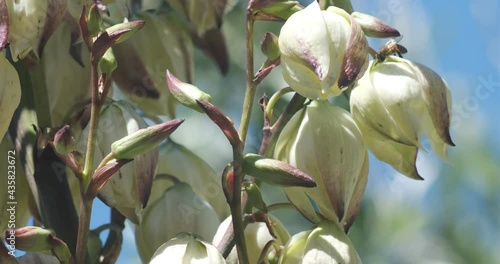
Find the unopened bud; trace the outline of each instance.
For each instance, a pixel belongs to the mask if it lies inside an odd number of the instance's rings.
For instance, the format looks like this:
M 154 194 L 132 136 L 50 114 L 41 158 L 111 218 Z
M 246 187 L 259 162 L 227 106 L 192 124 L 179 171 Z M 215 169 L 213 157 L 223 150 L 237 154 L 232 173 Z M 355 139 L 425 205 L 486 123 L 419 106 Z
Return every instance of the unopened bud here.
M 116 44 L 124 41 L 131 37 L 134 33 L 143 27 L 145 23 L 143 20 L 138 20 L 130 22 L 126 22 L 114 25 L 110 27 L 105 30 L 110 36 L 119 36 L 116 39 L 114 44 Z
M 398 37 L 400 35 L 399 31 L 387 25 L 377 18 L 363 13 L 357 12 L 352 12 L 351 16 L 361 27 L 366 36 L 380 38 Z
M 119 169 L 132 160 L 129 159 L 127 160 L 122 159 L 115 162 L 108 164 L 97 169 L 93 176 L 86 193 L 87 197 L 90 199 L 96 198 L 97 194 L 108 181 Z
M 101 73 L 106 75 L 106 79 L 111 78 L 111 74 L 117 67 L 117 62 L 113 52 L 113 48 L 109 48 L 105 53 L 101 59 L 98 64 L 101 71 Z
M 261 50 L 263 53 L 267 58 L 266 64 L 271 62 L 274 61 L 279 58 L 280 54 L 279 46 L 278 41 L 278 37 L 272 33 L 271 32 L 267 32 L 264 36 L 260 44 L 261 44 Z
M 98 36 L 91 49 L 92 57 L 91 62 L 96 65 L 102 57 L 109 48 L 113 45 L 124 41 L 131 37 L 134 33 L 144 26 L 144 21 L 140 20 L 135 21 L 117 24 L 106 29 L 103 33 Z
M 51 236 L 52 242 L 51 240 L 52 246 L 52 251 L 55 256 L 60 260 L 60 263 L 65 264 L 69 264 L 72 257 L 71 253 L 66 243 L 64 242 L 59 238 L 53 236 L 52 238 Z
M 248 195 L 248 199 L 247 208 L 244 209 L 250 209 L 245 211 L 251 211 L 252 207 L 264 212 L 267 212 L 267 207 L 264 201 L 263 200 L 261 192 L 259 186 L 254 183 L 245 183 L 245 185 L 243 189 L 247 194 Z
M 54 138 L 54 145 L 56 152 L 62 155 L 65 155 L 71 152 L 76 149 L 76 143 L 73 134 L 69 125 L 65 125 L 65 126 L 58 130 L 55 135 Z
M 256 19 L 260 20 L 283 21 L 287 19 L 293 14 L 298 11 L 304 8 L 297 1 L 281 0 L 274 1 L 262 0 L 252 1 L 252 9 L 256 11 Z
M 141 129 L 136 132 L 114 142 L 111 146 L 111 151 L 116 159 L 132 159 L 151 150 L 157 146 L 172 133 L 176 130 L 179 125 L 185 120 L 183 119 L 176 119 L 160 124 Z
M 167 69 L 166 75 L 167 81 L 167 85 L 170 92 L 176 100 L 185 106 L 197 111 L 203 113 L 203 111 L 196 101 L 206 101 L 211 102 L 211 96 L 205 93 L 192 84 L 182 82 L 182 81 L 177 78 Z
M 222 131 L 232 146 L 239 144 L 241 141 L 232 121 L 219 109 L 211 103 L 202 101 L 196 101 L 202 109 L 207 115 Z
M 52 249 L 52 243 L 53 231 L 33 226 L 27 226 L 15 230 L 15 234 L 16 248 L 22 250 L 31 252 L 35 252 L 48 251 Z M 4 236 L 8 238 L 10 234 L 10 230 L 6 230 Z
M 87 24 L 88 30 L 91 36 L 93 37 L 97 36 L 100 31 L 100 28 L 102 23 L 102 19 L 98 9 L 97 5 L 93 4 L 89 10 L 89 12 L 87 20 Z
M 248 174 L 267 183 L 287 187 L 293 186 L 308 187 L 315 187 L 316 184 L 312 177 L 298 169 L 285 162 L 267 158 L 254 154 L 248 154 L 244 157 L 243 164 L 243 171 Z

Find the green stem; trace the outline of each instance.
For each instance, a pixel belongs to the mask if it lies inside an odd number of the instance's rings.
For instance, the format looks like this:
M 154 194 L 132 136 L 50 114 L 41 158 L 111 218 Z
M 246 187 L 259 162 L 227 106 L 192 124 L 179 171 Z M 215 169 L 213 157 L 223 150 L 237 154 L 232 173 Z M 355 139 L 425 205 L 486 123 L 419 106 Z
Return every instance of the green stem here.
M 244 227 L 242 211 L 241 192 L 241 184 L 245 175 L 242 169 L 243 157 L 243 143 L 239 144 L 233 151 L 233 166 L 234 174 L 233 193 L 233 197 L 230 206 L 232 218 L 235 244 L 236 245 L 239 262 L 241 264 L 248 264 L 248 254 L 246 248 L 246 243 L 244 235 Z
M 256 90 L 256 85 L 254 81 L 254 63 L 253 28 L 254 24 L 253 11 L 249 5 L 246 12 L 246 88 L 242 111 L 241 123 L 239 128 L 239 132 L 241 143 L 237 147 L 233 146 L 234 185 L 233 186 L 233 198 L 230 205 L 234 232 L 234 238 L 237 250 L 239 262 L 241 264 L 248 264 L 248 254 L 246 250 L 246 246 L 244 234 L 244 228 L 242 212 L 241 195 L 241 184 L 245 176 L 245 175 L 242 169 L 243 153 L 245 143 L 251 117 L 253 104 Z
M 286 87 L 282 89 L 281 89 L 272 96 L 268 102 L 266 108 L 266 113 L 268 117 L 272 117 L 273 116 L 273 112 L 274 106 L 281 97 L 286 94 L 295 91 L 290 87 Z
M 240 138 L 244 146 L 246 138 L 251 117 L 252 109 L 256 90 L 256 86 L 253 80 L 254 78 L 254 61 L 253 57 L 254 53 L 253 40 L 253 31 L 254 23 L 253 12 L 251 9 L 247 9 L 246 18 L 246 48 L 247 52 L 246 61 L 246 88 L 242 111 L 241 122 L 239 129 Z
M 281 247 L 278 241 L 277 241 L 273 239 L 273 240 L 268 241 L 262 250 L 262 251 L 257 262 L 258 263 L 265 263 L 265 260 L 269 253 L 272 246 L 275 249 L 276 253 L 278 253 L 281 251 Z M 275 254 L 277 255 L 279 254 Z
M 85 260 L 87 253 L 87 244 L 89 233 L 90 221 L 92 210 L 92 205 L 93 199 L 87 199 L 85 194 L 92 178 L 93 170 L 93 163 L 97 138 L 97 131 L 100 111 L 102 106 L 101 101 L 99 98 L 98 75 L 98 70 L 97 65 L 93 64 L 91 66 L 91 91 L 92 95 L 91 100 L 91 115 L 90 119 L 88 140 L 86 152 L 85 163 L 80 186 L 81 198 L 79 217 L 78 240 L 77 239 L 76 259 L 77 263 L 85 264 Z
M 47 86 L 46 87 L 45 72 L 43 66 L 38 63 L 29 68 L 31 83 L 33 90 L 33 94 L 35 103 L 35 107 L 37 116 L 37 122 L 39 127 L 44 128 L 50 128 L 54 124 L 52 124 L 50 108 Z
M 100 168 L 104 166 L 110 161 L 114 159 L 114 155 L 113 153 L 109 153 L 106 157 L 104 157 L 100 164 L 99 164 L 97 168 Z
M 91 65 L 91 81 L 92 85 L 91 89 L 92 97 L 91 114 L 89 126 L 89 132 L 86 152 L 85 163 L 83 173 L 82 183 L 84 187 L 84 191 L 86 191 L 91 179 L 93 168 L 93 162 L 94 158 L 97 133 L 98 121 L 101 108 L 101 104 L 99 104 L 98 91 L 98 72 L 97 65 Z
M 86 257 L 87 253 L 87 247 L 89 232 L 91 216 L 92 206 L 93 205 L 92 200 L 88 200 L 82 193 L 80 203 L 79 221 L 78 228 L 78 235 L 76 251 L 76 264 L 85 264 Z

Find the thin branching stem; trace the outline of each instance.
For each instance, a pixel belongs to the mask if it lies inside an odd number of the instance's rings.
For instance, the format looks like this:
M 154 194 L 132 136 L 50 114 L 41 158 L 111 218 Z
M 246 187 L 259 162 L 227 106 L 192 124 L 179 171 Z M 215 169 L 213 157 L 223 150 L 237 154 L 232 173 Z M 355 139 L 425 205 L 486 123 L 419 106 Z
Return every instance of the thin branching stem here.
M 246 60 L 246 88 L 244 100 L 240 127 L 239 128 L 239 132 L 240 138 L 244 146 L 246 138 L 251 117 L 252 109 L 256 91 L 256 86 L 254 80 L 254 60 L 253 31 L 254 23 L 253 12 L 251 9 L 247 9 L 246 18 L 246 49 L 247 53 Z
M 96 64 L 91 64 L 91 95 L 91 114 L 89 126 L 89 131 L 84 168 L 82 175 L 80 190 L 81 192 L 81 200 L 79 216 L 79 221 L 78 236 L 76 254 L 76 262 L 84 264 L 87 253 L 87 245 L 92 207 L 92 200 L 87 199 L 85 194 L 92 178 L 93 170 L 93 163 L 97 138 L 97 131 L 100 111 L 102 106 L 101 101 L 99 98 L 98 75 L 98 69 Z

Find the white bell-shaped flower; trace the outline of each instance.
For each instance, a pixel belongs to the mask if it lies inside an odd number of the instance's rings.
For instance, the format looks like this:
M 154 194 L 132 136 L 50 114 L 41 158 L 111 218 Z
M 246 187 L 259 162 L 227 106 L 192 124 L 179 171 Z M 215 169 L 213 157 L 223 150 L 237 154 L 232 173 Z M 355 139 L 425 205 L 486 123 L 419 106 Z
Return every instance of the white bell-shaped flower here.
M 258 260 L 264 248 L 269 241 L 276 240 L 280 245 L 284 245 L 289 241 L 290 237 L 289 233 L 280 220 L 272 215 L 268 214 L 269 220 L 271 221 L 273 229 L 277 237 L 276 239 L 271 234 L 266 224 L 262 222 L 247 223 L 244 231 L 247 253 L 248 251 L 249 263 L 257 263 Z M 218 229 L 214 237 L 213 242 L 216 245 L 220 243 L 224 236 L 226 231 L 231 223 L 232 217 L 230 216 L 220 224 Z M 233 248 L 225 261 L 229 264 L 234 264 L 238 263 L 238 259 L 236 247 Z
M 327 101 L 314 101 L 294 115 L 284 128 L 277 142 L 274 155 L 275 158 L 286 162 L 312 176 L 317 184 L 316 188 L 288 187 L 285 191 L 290 201 L 311 221 L 317 223 L 322 220 L 309 200 L 309 197 L 315 202 L 324 217 L 333 221 L 340 221 L 345 229 L 349 228 L 358 212 L 368 177 L 368 160 L 367 149 L 364 143 L 361 132 L 349 113 L 343 109 L 333 106 Z
M 216 247 L 208 243 L 201 240 L 196 236 L 186 233 L 182 233 L 162 245 L 155 253 L 149 264 L 162 264 L 166 263 L 177 264 L 189 263 L 196 264 L 215 264 L 226 263 L 224 259 Z
M 338 263 L 353 264 L 362 263 L 352 243 L 348 237 L 337 223 L 332 221 L 323 220 L 316 228 L 298 233 L 291 238 L 285 247 L 278 263 L 280 264 L 295 263 Z
M 220 222 L 219 218 L 210 204 L 196 193 L 193 190 L 187 183 L 181 182 L 172 176 L 162 175 L 157 175 L 154 182 L 152 192 L 150 203 L 146 208 L 140 224 L 136 229 L 136 239 L 139 253 L 144 262 L 151 259 L 156 249 L 169 240 L 173 238 L 180 232 L 189 232 L 198 235 L 207 240 L 212 239 Z
M 364 34 L 359 24 L 342 9 L 332 6 L 325 11 L 321 11 L 317 2 L 313 1 L 308 7 L 293 14 L 282 27 L 279 38 L 279 46 L 281 53 L 281 62 L 284 80 L 297 92 L 303 96 L 312 99 L 325 99 L 329 96 L 337 96 L 357 79 L 367 66 L 367 42 Z
M 451 95 L 446 83 L 438 74 L 425 66 L 394 56 L 389 56 L 382 62 L 370 62 L 369 68 L 360 80 L 355 85 L 350 96 L 350 102 L 352 114 L 362 133 L 369 148 L 377 158 L 389 164 L 399 172 L 411 178 L 422 179 L 418 173 L 415 164 L 418 148 L 423 148 L 421 144 L 422 133 L 426 135 L 432 148 L 441 158 L 446 159 L 448 145 L 455 146 L 449 133 L 451 106 Z

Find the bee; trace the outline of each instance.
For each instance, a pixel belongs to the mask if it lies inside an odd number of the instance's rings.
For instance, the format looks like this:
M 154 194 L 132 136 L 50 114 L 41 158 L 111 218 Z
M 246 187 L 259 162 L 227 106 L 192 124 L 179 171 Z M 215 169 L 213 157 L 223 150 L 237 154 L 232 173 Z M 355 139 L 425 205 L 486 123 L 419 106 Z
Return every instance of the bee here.
M 408 50 L 403 46 L 399 44 L 398 45 L 399 40 L 397 41 L 394 39 L 390 39 L 385 45 L 381 47 L 378 54 L 377 53 L 377 58 L 378 62 L 380 62 L 384 61 L 387 56 L 395 54 L 402 58 L 402 54 L 404 54 L 408 52 Z

